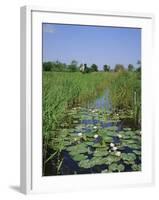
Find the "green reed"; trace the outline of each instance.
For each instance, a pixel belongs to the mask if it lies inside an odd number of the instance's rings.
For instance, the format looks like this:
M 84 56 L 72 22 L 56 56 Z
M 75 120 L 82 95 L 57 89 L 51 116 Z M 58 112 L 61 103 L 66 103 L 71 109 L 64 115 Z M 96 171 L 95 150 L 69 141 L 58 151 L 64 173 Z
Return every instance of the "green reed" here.
M 116 74 L 116 78 L 114 75 L 114 79 L 112 79 L 109 86 L 110 96 L 113 108 L 117 111 L 120 110 L 131 110 L 133 111 L 134 119 L 136 123 L 139 123 L 141 119 L 141 80 L 139 75 L 138 72 L 131 72 L 123 71 L 125 72 L 120 72 Z

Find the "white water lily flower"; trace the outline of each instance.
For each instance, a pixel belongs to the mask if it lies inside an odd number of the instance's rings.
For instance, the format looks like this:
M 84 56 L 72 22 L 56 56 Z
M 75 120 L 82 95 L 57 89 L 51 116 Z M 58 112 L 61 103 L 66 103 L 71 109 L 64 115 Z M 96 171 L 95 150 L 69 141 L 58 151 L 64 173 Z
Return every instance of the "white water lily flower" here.
M 119 136 L 117 137 L 122 138 L 122 135 L 120 134 L 117 135 Z
M 78 133 L 78 136 L 82 136 L 82 133 Z
M 94 136 L 94 138 L 98 138 L 99 137 L 96 133 Z
M 110 143 L 110 147 L 114 147 L 116 145 L 114 143 Z
M 97 126 L 94 126 L 93 129 L 97 129 Z
M 112 146 L 112 150 L 115 151 L 118 149 L 118 148 L 114 146 L 113 148 Z
M 121 156 L 121 152 L 120 151 L 116 151 L 115 154 L 116 156 L 120 157 Z
M 118 112 L 116 115 L 117 116 L 119 116 Z

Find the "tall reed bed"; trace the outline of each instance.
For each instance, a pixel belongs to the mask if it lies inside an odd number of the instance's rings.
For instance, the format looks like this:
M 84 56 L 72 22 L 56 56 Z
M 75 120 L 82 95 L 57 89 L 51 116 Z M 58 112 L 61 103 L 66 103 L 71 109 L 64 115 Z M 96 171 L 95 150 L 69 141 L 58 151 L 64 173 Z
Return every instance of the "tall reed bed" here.
M 107 84 L 111 79 L 111 75 L 107 73 L 96 72 L 89 74 L 82 74 L 78 72 L 43 72 L 43 128 L 43 135 L 46 141 L 49 139 L 51 132 L 61 121 L 64 116 L 65 110 L 71 107 L 75 104 L 80 103 L 84 101 L 90 100 L 91 98 L 95 98 L 98 94 L 106 88 Z
M 117 73 L 116 72 L 116 76 L 110 81 L 109 87 L 111 102 L 115 110 L 132 110 L 134 115 L 134 121 L 135 119 L 136 123 L 140 123 L 141 117 L 141 77 L 139 73 L 140 72 L 130 72 L 125 71 Z

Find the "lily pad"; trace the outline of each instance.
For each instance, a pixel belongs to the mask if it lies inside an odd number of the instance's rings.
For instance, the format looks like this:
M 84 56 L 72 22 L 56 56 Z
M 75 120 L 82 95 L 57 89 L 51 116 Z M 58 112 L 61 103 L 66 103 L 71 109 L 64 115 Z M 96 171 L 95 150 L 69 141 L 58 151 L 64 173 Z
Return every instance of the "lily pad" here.
M 141 155 L 141 151 L 137 150 L 133 150 L 133 152 L 137 155 Z
M 132 170 L 135 171 L 141 171 L 141 165 L 134 164 L 133 166 L 132 164 Z
M 81 160 L 78 165 L 79 165 L 79 167 L 88 169 L 89 168 L 91 167 L 91 164 L 89 160 L 87 159 L 85 160 Z
M 110 172 L 113 172 L 118 171 L 119 172 L 124 171 L 125 168 L 123 164 L 111 163 L 113 164 L 109 165 L 109 167 L 108 167 Z
M 125 164 L 134 164 L 136 159 L 136 155 L 133 153 L 122 153 L 122 155 L 121 156 Z
M 71 154 L 69 155 L 74 155 L 82 153 L 87 153 L 88 151 L 88 150 L 87 146 L 83 143 L 79 144 L 75 144 L 77 145 L 67 147 L 66 150 Z
M 117 131 L 118 127 L 117 129 L 117 126 L 113 126 L 106 128 L 106 130 L 111 131 Z
M 105 149 L 104 150 L 99 148 L 95 150 L 93 156 L 98 157 L 106 156 L 110 153 Z
M 76 154 L 73 156 L 73 160 L 78 161 L 84 160 L 87 159 L 87 156 L 83 154 Z
M 139 149 L 141 145 L 137 144 L 133 143 L 135 144 L 128 144 L 124 146 L 128 146 L 130 148 L 135 149 Z
M 116 156 L 113 154 L 114 155 L 110 154 L 105 158 L 105 164 L 109 165 L 113 163 L 114 162 L 118 162 L 121 158 Z
M 93 157 L 93 158 L 89 160 L 90 162 L 91 167 L 93 167 L 97 165 L 101 165 L 106 163 L 105 162 L 106 158 L 100 157 Z
M 95 142 L 87 141 L 83 143 L 87 144 L 85 145 L 92 146 L 94 143 Z
M 131 131 L 131 128 L 123 128 L 124 131 Z

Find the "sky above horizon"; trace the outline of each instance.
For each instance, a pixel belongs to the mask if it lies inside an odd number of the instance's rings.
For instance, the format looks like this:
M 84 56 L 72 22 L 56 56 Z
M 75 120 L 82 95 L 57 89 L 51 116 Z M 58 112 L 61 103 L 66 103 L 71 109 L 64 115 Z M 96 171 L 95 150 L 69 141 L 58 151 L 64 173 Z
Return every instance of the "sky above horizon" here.
M 68 64 L 70 64 L 72 60 L 77 60 L 78 64 L 85 63 L 89 66 L 92 64 L 97 64 L 99 69 L 102 70 L 104 64 L 109 64 L 113 69 L 116 64 L 123 64 L 126 68 L 128 64 L 132 64 L 137 68 L 137 61 L 141 59 L 141 29 L 137 28 L 127 28 L 111 27 L 91 26 L 75 25 L 53 24 L 43 24 L 43 62 L 50 61 L 59 61 Z

